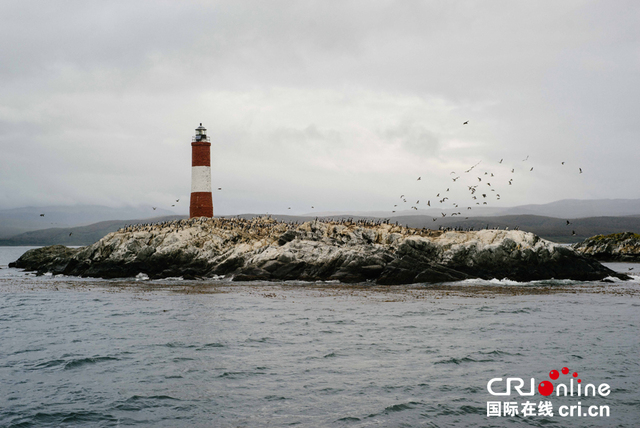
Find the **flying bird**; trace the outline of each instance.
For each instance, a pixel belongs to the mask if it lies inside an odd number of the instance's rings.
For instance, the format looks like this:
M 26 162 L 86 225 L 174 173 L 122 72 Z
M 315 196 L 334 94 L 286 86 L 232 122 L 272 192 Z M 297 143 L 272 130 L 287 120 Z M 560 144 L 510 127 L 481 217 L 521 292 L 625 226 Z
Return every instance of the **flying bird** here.
M 179 199 L 177 199 L 176 202 L 179 202 Z
M 417 181 L 420 181 L 421 179 L 421 177 L 419 177 L 418 176 Z
M 219 191 L 223 189 L 221 188 L 216 189 L 219 190 Z
M 580 167 L 579 169 L 579 173 L 582 173 L 582 169 Z
M 535 168 L 531 167 L 530 171 L 534 171 L 532 170 Z
M 155 209 L 156 211 L 157 207 L 152 207 L 154 211 Z
M 566 220 L 566 225 L 570 225 L 572 223 L 568 220 Z
M 502 159 L 499 161 L 500 165 L 503 161 L 503 159 Z
M 470 121 L 466 120 L 468 121 L 463 122 L 463 125 L 469 124 L 467 123 Z
M 40 216 L 43 217 L 46 215 L 43 213 L 41 213 Z
M 528 154 L 527 156 L 524 160 L 523 158 L 523 162 L 527 160 L 528 160 L 529 156 Z

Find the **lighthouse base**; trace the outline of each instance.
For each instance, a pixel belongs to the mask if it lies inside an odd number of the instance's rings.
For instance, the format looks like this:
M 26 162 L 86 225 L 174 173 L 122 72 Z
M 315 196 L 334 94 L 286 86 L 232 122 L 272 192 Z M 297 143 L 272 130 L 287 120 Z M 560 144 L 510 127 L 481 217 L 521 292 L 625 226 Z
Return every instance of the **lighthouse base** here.
M 192 192 L 190 202 L 190 218 L 199 217 L 213 217 L 213 209 L 212 192 Z

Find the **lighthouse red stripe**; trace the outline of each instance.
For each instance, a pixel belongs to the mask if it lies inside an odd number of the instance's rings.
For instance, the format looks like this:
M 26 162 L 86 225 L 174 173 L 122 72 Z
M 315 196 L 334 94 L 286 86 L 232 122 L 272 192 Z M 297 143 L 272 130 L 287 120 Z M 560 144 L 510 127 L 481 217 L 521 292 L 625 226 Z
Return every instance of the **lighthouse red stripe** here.
M 213 211 L 212 192 L 191 192 L 190 209 L 190 218 L 199 217 L 213 217 Z
M 211 144 L 207 142 L 192 142 L 192 166 L 210 166 L 210 148 Z

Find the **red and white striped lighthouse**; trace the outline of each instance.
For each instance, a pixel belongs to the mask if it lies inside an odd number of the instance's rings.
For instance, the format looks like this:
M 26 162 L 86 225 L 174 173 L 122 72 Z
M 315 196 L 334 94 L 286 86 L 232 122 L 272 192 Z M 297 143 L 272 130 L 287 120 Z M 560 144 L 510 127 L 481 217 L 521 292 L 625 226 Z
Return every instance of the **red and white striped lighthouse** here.
M 211 143 L 209 138 L 206 134 L 206 130 L 201 123 L 192 139 L 192 176 L 190 206 L 190 218 L 199 217 L 213 217 L 213 205 L 211 185 L 210 150 Z

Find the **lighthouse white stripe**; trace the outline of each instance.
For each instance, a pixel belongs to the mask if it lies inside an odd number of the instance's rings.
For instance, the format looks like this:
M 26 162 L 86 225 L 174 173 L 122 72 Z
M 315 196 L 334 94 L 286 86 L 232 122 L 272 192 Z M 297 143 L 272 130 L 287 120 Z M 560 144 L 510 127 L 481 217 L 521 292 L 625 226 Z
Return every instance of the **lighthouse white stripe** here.
M 192 166 L 192 177 L 191 192 L 211 192 L 211 166 Z

